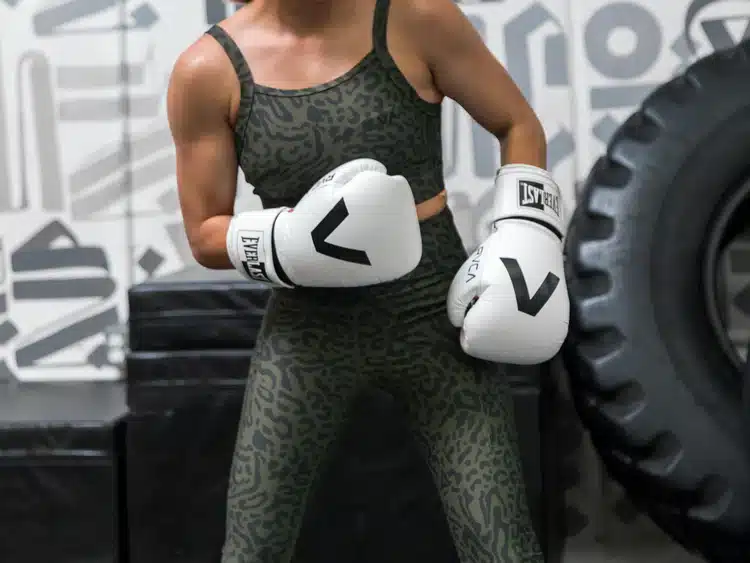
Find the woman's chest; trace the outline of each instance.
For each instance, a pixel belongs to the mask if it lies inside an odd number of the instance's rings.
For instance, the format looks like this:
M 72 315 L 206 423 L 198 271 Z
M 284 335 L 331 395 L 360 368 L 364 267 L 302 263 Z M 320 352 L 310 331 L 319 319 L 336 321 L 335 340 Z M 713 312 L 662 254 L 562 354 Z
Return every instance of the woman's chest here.
M 275 198 L 295 200 L 300 198 L 311 185 L 333 168 L 356 158 L 373 158 L 384 163 L 392 174 L 402 174 L 416 163 L 423 162 L 433 148 L 435 137 L 439 132 L 439 119 L 424 113 L 399 92 L 387 76 L 381 77 L 364 75 L 322 91 L 296 96 L 257 92 L 241 140 L 240 162 L 249 182 L 256 187 L 256 192 L 262 197 L 266 194 Z

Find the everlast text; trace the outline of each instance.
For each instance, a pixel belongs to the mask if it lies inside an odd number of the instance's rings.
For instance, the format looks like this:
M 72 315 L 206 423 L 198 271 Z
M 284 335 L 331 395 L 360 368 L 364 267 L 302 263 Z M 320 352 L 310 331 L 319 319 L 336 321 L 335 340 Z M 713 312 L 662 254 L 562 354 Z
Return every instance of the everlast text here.
M 519 181 L 519 204 L 523 207 L 528 207 L 544 211 L 545 209 L 551 211 L 558 217 L 560 216 L 560 196 L 546 191 L 543 184 L 537 182 L 527 181 Z
M 241 238 L 244 256 L 243 265 L 246 272 L 252 279 L 268 283 L 269 279 L 265 270 L 265 265 L 260 259 L 259 253 L 260 237 L 256 236 L 242 236 Z

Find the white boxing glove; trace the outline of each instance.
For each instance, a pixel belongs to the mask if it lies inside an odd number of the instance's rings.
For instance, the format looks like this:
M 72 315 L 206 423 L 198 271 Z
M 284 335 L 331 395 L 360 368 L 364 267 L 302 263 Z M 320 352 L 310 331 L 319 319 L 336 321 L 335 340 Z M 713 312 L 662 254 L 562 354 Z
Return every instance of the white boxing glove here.
M 549 360 L 557 354 L 568 332 L 569 302 L 564 274 L 562 241 L 566 224 L 559 187 L 545 170 L 533 166 L 513 164 L 504 166 L 498 171 L 495 181 L 496 197 L 492 218 L 492 233 L 467 260 L 453 279 L 447 302 L 449 317 L 454 326 L 462 328 L 460 339 L 463 350 L 468 354 L 481 359 L 508 364 L 538 364 Z
M 412 271 L 420 262 L 422 251 L 421 233 L 415 204 L 410 186 L 405 177 L 388 175 L 384 165 L 372 159 L 359 159 L 347 163 L 333 170 L 315 184 L 294 208 L 274 208 L 240 213 L 232 219 L 227 235 L 228 255 L 235 268 L 247 278 L 280 287 L 350 287 L 371 285 L 395 280 Z

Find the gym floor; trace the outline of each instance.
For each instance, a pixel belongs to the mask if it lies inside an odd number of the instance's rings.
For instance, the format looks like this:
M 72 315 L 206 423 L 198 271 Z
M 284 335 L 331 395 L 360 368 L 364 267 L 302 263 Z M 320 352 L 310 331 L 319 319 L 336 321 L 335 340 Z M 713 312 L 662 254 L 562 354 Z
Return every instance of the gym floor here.
M 622 523 L 613 512 L 604 514 L 600 520 L 592 524 L 577 536 L 567 539 L 563 557 L 561 563 L 702 563 L 703 559 L 687 552 L 658 529 L 645 516 L 639 516 L 631 523 Z
M 562 563 L 702 563 L 703 559 L 687 552 L 663 533 L 644 516 L 638 516 L 633 522 L 623 523 L 612 511 L 608 514 L 603 514 L 601 518 L 576 536 L 567 539 Z M 609 480 L 604 488 L 617 488 Z
M 551 557 L 549 563 L 702 563 L 703 559 L 689 553 L 660 530 L 649 518 L 638 511 L 627 498 L 623 489 L 608 476 L 587 434 L 582 427 L 570 398 L 566 378 L 557 379 L 553 411 L 556 422 L 551 439 L 560 444 L 576 444 L 568 450 L 559 452 L 561 458 L 556 472 L 575 477 L 575 483 L 564 491 L 565 516 L 564 523 L 570 535 L 565 539 L 562 559 Z

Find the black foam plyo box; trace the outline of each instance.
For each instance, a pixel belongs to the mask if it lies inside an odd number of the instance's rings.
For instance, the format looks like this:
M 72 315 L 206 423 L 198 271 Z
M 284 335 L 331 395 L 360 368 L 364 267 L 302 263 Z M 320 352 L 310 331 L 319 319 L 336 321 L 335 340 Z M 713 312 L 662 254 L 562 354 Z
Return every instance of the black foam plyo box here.
M 129 513 L 129 545 L 131 560 L 140 563 L 199 563 L 218 560 L 223 541 L 226 494 L 236 433 L 252 351 L 261 322 L 268 293 L 265 288 L 243 281 L 236 272 L 211 272 L 193 268 L 183 272 L 133 287 L 129 292 L 130 318 L 129 322 L 130 348 L 127 359 L 127 402 L 131 411 L 127 432 L 127 489 Z
M 165 376 L 183 374 L 187 379 L 167 378 L 134 384 L 127 390 L 131 409 L 127 431 L 127 488 L 131 561 L 142 563 L 198 563 L 217 560 L 223 542 L 226 492 L 250 353 L 222 352 L 199 353 L 200 361 L 191 362 L 190 353 L 161 355 L 154 353 L 131 354 L 128 360 L 129 373 L 146 374 L 161 370 Z M 182 371 L 189 365 L 191 372 Z M 202 372 L 206 379 L 198 380 Z
M 83 562 L 126 563 L 125 544 L 121 537 L 124 528 L 120 513 L 123 509 L 119 486 L 122 446 L 122 423 L 126 410 L 122 385 L 106 383 L 71 383 L 67 384 L 19 384 L 0 387 L 0 560 L 4 563 L 75 563 Z
M 546 368 L 537 366 L 507 366 L 504 375 L 510 387 L 514 403 L 515 418 L 518 441 L 530 511 L 535 529 L 541 540 L 545 539 L 544 477 L 542 463 L 542 424 L 545 413 L 540 409 L 542 394 L 542 378 L 546 372 Z
M 207 274 L 201 270 L 192 271 L 135 286 L 129 290 L 129 348 L 134 351 L 177 351 L 229 349 L 251 349 L 259 330 L 269 293 L 267 288 L 259 284 L 244 281 L 236 272 Z

